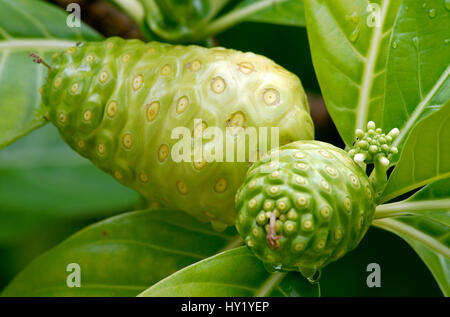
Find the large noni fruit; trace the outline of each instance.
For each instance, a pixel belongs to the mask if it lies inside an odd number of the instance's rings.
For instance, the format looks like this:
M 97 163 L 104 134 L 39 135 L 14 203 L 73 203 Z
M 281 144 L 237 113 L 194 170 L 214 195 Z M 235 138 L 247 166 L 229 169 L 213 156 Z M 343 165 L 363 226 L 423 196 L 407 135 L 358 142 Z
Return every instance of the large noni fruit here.
M 195 143 L 196 137 L 202 139 L 202 150 L 211 149 L 217 140 L 202 133 L 209 127 L 216 127 L 223 131 L 228 127 L 235 132 L 224 134 L 224 143 L 247 137 L 243 130 L 248 127 L 279 127 L 279 139 L 280 145 L 295 140 L 313 138 L 313 126 L 306 97 L 300 81 L 296 76 L 263 56 L 221 48 L 208 49 L 196 46 L 175 46 L 156 42 L 146 43 L 136 40 L 125 40 L 118 38 L 110 38 L 103 42 L 85 43 L 55 55 L 45 84 L 42 88 L 43 101 L 48 110 L 47 118 L 58 128 L 63 139 L 76 151 L 93 162 L 98 167 L 114 176 L 121 183 L 134 189 L 151 201 L 156 201 L 166 207 L 183 210 L 203 221 L 211 221 L 216 228 L 234 224 L 236 213 L 234 205 L 234 196 L 237 189 L 243 182 L 252 153 L 245 151 L 245 159 L 238 162 L 216 162 L 206 159 L 202 153 L 194 160 L 194 150 L 189 156 L 191 160 L 177 161 L 172 158 L 174 147 L 180 140 L 171 136 L 175 127 L 186 127 L 189 132 L 189 143 Z M 278 146 L 273 141 L 260 141 L 257 145 L 271 147 Z
M 352 160 L 346 152 L 330 144 L 317 141 L 298 141 L 286 145 L 264 156 L 250 168 L 245 182 L 237 192 L 236 199 L 238 214 L 236 227 L 250 249 L 270 268 L 276 270 L 297 270 L 310 279 L 327 264 L 340 258 L 359 244 L 371 223 L 375 208 L 373 188 L 362 168 Z

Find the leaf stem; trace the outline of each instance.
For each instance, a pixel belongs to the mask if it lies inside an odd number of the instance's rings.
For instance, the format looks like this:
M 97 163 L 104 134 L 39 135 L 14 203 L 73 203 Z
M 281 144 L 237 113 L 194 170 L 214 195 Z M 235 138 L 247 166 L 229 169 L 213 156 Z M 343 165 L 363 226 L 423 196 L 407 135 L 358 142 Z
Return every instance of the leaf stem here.
M 450 258 L 450 249 L 439 241 L 408 225 L 394 219 L 390 218 L 391 219 L 378 219 L 373 221 L 372 225 L 379 228 L 392 232 L 396 234 L 400 234 L 404 237 L 421 243 L 436 252 Z
M 261 0 L 245 7 L 233 10 L 227 14 L 219 18 L 210 24 L 202 33 L 201 37 L 203 37 L 219 33 L 243 21 L 245 17 L 250 15 L 277 3 L 283 2 L 286 0 Z
M 271 275 L 269 279 L 265 282 L 255 294 L 255 297 L 267 297 L 272 291 L 284 278 L 287 274 L 288 273 L 282 272 L 276 272 Z
M 376 207 L 374 218 L 375 219 L 389 218 L 391 217 L 423 213 L 431 211 L 445 210 L 450 209 L 450 199 L 438 199 L 440 200 L 417 201 L 404 201 L 380 205 Z

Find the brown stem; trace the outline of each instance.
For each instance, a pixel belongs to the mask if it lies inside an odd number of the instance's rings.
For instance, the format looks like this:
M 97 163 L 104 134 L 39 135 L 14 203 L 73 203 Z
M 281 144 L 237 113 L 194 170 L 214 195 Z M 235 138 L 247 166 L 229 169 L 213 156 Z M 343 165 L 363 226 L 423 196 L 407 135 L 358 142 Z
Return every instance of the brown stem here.
M 50 70 L 53 68 L 48 64 L 37 54 L 33 52 L 29 54 L 31 55 L 29 56 L 33 57 L 34 62 L 39 64 L 43 64 L 45 66 Z
M 270 218 L 269 226 L 269 230 L 267 234 L 267 241 L 269 245 L 273 250 L 274 246 L 278 251 L 280 248 L 276 241 L 282 238 L 284 236 L 280 235 L 276 236 L 276 215 L 275 211 L 273 211 Z

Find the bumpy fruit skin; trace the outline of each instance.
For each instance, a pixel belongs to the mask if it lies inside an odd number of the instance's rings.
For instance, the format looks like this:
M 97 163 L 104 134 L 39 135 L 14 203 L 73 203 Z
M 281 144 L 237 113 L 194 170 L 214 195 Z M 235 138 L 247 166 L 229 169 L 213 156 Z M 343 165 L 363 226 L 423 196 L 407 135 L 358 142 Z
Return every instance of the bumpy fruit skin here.
M 266 58 L 258 55 L 220 48 L 208 49 L 196 46 L 174 46 L 156 42 L 146 43 L 136 40 L 125 40 L 118 38 L 111 38 L 103 42 L 86 43 L 55 55 L 45 84 L 42 89 L 43 101 L 48 108 L 48 119 L 57 126 L 62 137 L 73 149 L 113 176 L 123 184 L 136 190 L 149 200 L 157 202 L 165 207 L 183 210 L 203 221 L 211 221 L 216 228 L 234 224 L 235 220 L 234 196 L 237 189 L 244 181 L 249 162 L 235 162 L 174 162 L 171 153 L 172 148 L 180 139 L 170 137 L 174 127 L 187 127 L 190 131 L 194 131 L 194 119 L 202 119 L 204 125 L 198 127 L 200 138 L 205 127 L 217 127 L 224 131 L 228 127 L 280 127 L 280 144 L 302 139 L 312 139 L 314 130 L 306 97 L 298 77 Z M 211 140 L 203 136 L 203 149 L 211 145 Z M 235 140 L 239 135 L 226 136 Z
M 276 270 L 297 270 L 307 277 L 311 277 L 329 263 L 338 259 L 357 246 L 370 226 L 375 208 L 373 188 L 363 170 L 350 158 L 346 152 L 330 144 L 317 141 L 298 141 L 286 145 L 264 156 L 250 168 L 245 182 L 239 189 L 236 196 L 236 204 L 238 211 L 236 227 L 250 249 L 268 266 Z M 271 216 L 276 231 L 271 237 Z

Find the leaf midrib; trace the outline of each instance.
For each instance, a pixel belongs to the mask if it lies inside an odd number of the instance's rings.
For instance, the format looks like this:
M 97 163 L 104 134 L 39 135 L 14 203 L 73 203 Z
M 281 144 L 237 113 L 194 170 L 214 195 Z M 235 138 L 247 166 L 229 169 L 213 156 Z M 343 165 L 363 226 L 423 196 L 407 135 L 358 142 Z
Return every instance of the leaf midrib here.
M 375 77 L 373 73 L 376 62 L 378 56 L 378 52 L 383 38 L 382 26 L 383 27 L 389 5 L 390 0 L 384 0 L 381 15 L 381 20 L 383 23 L 383 25 L 375 28 L 370 42 L 369 53 L 367 60 L 365 64 L 363 75 L 363 79 L 361 85 L 361 92 L 359 96 L 358 104 L 357 109 L 358 116 L 356 122 L 356 127 L 361 129 L 366 121 L 367 117 L 368 101 L 373 84 L 374 77 Z

